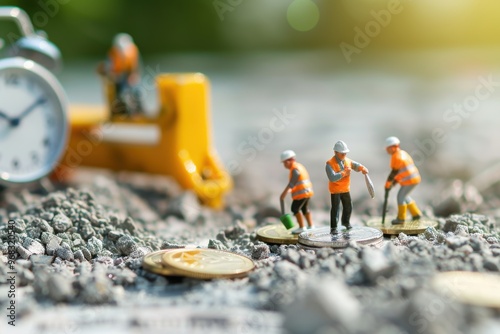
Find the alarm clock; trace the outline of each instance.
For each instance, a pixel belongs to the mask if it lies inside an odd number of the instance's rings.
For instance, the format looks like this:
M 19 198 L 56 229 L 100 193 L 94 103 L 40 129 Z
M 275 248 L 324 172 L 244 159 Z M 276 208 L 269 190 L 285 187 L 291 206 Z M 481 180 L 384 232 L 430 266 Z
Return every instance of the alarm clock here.
M 16 7 L 0 7 L 0 18 L 8 18 L 18 21 L 21 30 L 26 36 L 19 40 L 19 44 L 12 48 L 11 57 L 0 59 L 0 186 L 6 187 L 24 184 L 39 180 L 50 173 L 54 168 L 65 149 L 68 130 L 67 103 L 64 91 L 55 76 L 46 68 L 33 60 L 34 59 L 54 59 L 53 64 L 60 61 L 53 55 L 57 56 L 56 47 L 46 48 L 50 43 L 42 36 L 33 32 L 29 25 L 30 21 L 25 12 Z M 35 55 L 31 59 L 18 55 Z

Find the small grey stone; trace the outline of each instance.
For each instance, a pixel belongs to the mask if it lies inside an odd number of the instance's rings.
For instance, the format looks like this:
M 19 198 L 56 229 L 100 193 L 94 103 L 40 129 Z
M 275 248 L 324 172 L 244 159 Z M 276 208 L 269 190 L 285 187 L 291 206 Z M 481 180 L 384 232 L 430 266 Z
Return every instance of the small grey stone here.
M 61 243 L 63 241 L 69 242 L 67 241 L 71 241 L 71 236 L 69 234 L 65 233 L 57 233 L 57 235 L 55 235 L 61 239 Z
M 465 237 L 459 236 L 454 236 L 452 237 L 447 237 L 445 241 L 448 247 L 452 249 L 456 249 L 465 245 L 468 243 L 469 239 Z
M 226 236 L 224 232 L 222 231 L 220 232 L 218 232 L 216 236 L 216 240 L 220 241 L 221 242 L 227 247 L 229 241 Z
M 81 248 L 84 244 L 83 240 L 79 239 L 73 241 L 73 248 L 77 249 Z
M 461 224 L 461 223 L 456 216 L 452 215 L 446 221 L 444 226 L 443 227 L 443 231 L 446 232 L 454 232 L 459 224 Z
M 493 244 L 498 244 L 499 242 L 498 238 L 494 237 L 489 237 L 486 239 L 488 243 Z
M 289 249 L 284 253 L 282 255 L 283 259 L 288 261 L 298 266 L 299 266 L 300 259 L 300 255 L 298 251 L 293 249 Z
M 26 232 L 29 238 L 34 239 L 39 239 L 41 235 L 42 232 L 40 228 L 38 227 L 31 227 L 26 230 Z
M 458 225 L 455 231 L 454 232 L 455 235 L 458 236 L 466 237 L 469 236 L 469 230 L 468 226 L 464 225 Z
M 82 218 L 79 223 L 80 228 L 79 229 L 81 237 L 85 240 L 87 240 L 96 234 L 90 222 L 86 219 Z
M 26 250 L 33 254 L 40 255 L 45 253 L 45 248 L 42 244 L 37 241 L 30 238 L 25 238 L 23 242 L 23 247 L 27 249 Z
M 497 272 L 500 270 L 499 261 L 495 258 L 484 258 L 483 263 L 483 267 L 488 270 L 491 271 Z
M 66 215 L 62 214 L 57 214 L 52 220 L 52 224 L 54 228 L 55 232 L 62 233 L 69 229 L 69 228 L 73 226 L 71 221 Z
M 33 265 L 41 265 L 50 266 L 54 260 L 54 256 L 42 255 L 32 255 L 30 258 L 31 261 Z
M 90 261 L 92 259 L 92 255 L 88 249 L 86 248 L 82 248 L 81 250 L 83 254 L 85 259 L 88 261 Z
M 135 232 L 137 228 L 132 218 L 131 217 L 127 217 L 119 226 L 123 229 L 129 231 L 131 235 L 135 235 Z
M 107 235 L 109 239 L 113 241 L 117 241 L 122 235 L 123 234 L 117 231 L 110 231 Z
M 140 246 L 142 247 L 139 247 L 129 255 L 130 257 L 135 258 L 141 258 L 145 256 L 146 254 L 151 253 L 151 249 L 150 249 L 146 247 Z
M 54 237 L 50 239 L 50 240 L 46 245 L 46 251 L 47 255 L 54 255 L 56 250 L 60 247 L 60 241 L 61 239 L 54 236 Z
M 26 224 L 24 220 L 22 219 L 14 219 L 13 230 L 18 234 L 24 232 L 26 228 Z
M 60 245 L 60 247 L 70 250 L 71 250 L 71 247 L 69 243 L 65 241 L 63 241 Z
M 229 249 L 220 241 L 215 239 L 210 239 L 208 243 L 208 248 L 212 249 L 221 250 L 225 250 Z
M 54 230 L 53 229 L 47 221 L 43 219 L 39 218 L 37 218 L 36 221 L 37 226 L 41 229 L 42 232 L 48 232 L 52 234 L 53 234 Z
M 48 232 L 42 232 L 41 236 L 41 240 L 43 244 L 48 244 L 52 239 L 56 239 L 58 244 L 60 244 L 62 241 L 63 240 L 59 237 L 58 237 L 55 235 Z
M 127 235 L 123 235 L 116 243 L 116 248 L 120 251 L 122 255 L 128 255 L 130 254 L 138 248 L 137 244 L 133 241 L 131 237 Z
M 236 224 L 238 225 L 232 226 L 230 227 L 225 230 L 224 233 L 227 238 L 231 240 L 235 240 L 246 233 L 247 231 L 244 225 L 240 224 Z
M 73 252 L 69 249 L 63 247 L 59 247 L 56 251 L 56 256 L 64 260 L 73 260 L 74 258 Z
M 252 253 L 252 258 L 256 260 L 262 260 L 268 258 L 270 255 L 270 250 L 268 245 L 263 243 L 256 245 L 253 246 Z
M 186 246 L 180 244 L 168 242 L 169 241 L 165 241 L 161 244 L 160 249 L 172 249 L 183 248 Z
M 437 241 L 438 239 L 438 233 L 434 227 L 427 227 L 424 232 L 424 235 L 427 240 L 432 241 Z
M 87 244 L 87 248 L 93 256 L 97 255 L 98 253 L 102 251 L 103 247 L 102 241 L 96 238 L 97 237 L 92 237 L 88 240 Z
M 17 245 L 17 247 L 16 249 L 20 256 L 24 259 L 29 259 L 29 257 L 33 254 L 21 245 Z
M 84 261 L 86 261 L 86 259 L 83 253 L 82 249 L 80 249 L 74 252 L 74 256 L 75 260 Z

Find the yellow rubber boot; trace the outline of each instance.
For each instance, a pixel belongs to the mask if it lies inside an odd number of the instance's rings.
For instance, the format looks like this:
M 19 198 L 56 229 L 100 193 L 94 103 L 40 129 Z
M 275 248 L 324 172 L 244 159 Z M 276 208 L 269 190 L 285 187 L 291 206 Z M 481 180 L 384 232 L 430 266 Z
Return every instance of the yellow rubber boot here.
M 407 205 L 410 212 L 412 216 L 413 220 L 417 220 L 421 218 L 422 214 L 415 201 L 413 201 Z
M 405 204 L 401 205 L 398 205 L 398 211 L 397 218 L 392 221 L 392 224 L 402 224 L 405 222 L 407 209 L 407 205 Z

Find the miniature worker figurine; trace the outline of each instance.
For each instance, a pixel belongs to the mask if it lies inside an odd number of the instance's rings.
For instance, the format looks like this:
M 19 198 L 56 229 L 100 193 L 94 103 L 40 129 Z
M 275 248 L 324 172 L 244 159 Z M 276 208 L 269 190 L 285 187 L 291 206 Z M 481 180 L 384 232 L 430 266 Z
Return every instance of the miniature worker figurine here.
M 302 232 L 306 229 L 304 226 L 304 215 L 305 217 L 309 228 L 313 228 L 313 224 L 311 214 L 308 207 L 309 200 L 314 194 L 311 182 L 307 171 L 303 165 L 297 162 L 295 158 L 296 156 L 295 152 L 291 150 L 287 150 L 281 153 L 281 160 L 285 168 L 290 170 L 289 178 L 289 182 L 279 198 L 282 202 L 290 191 L 291 193 L 293 201 L 291 207 L 291 211 L 295 216 L 299 225 L 299 229 L 293 231 L 294 234 Z
M 386 150 L 389 155 L 391 155 L 391 161 L 390 166 L 392 170 L 388 177 L 385 185 L 385 189 L 390 190 L 395 183 L 399 183 L 401 187 L 397 195 L 398 211 L 397 218 L 392 221 L 392 224 L 401 224 L 405 222 L 407 209 L 409 210 L 414 220 L 421 218 L 421 213 L 414 200 L 409 195 L 420 182 L 421 178 L 418 170 L 409 154 L 400 148 L 400 140 L 396 137 L 388 137 L 386 140 Z
M 326 171 L 329 181 L 329 190 L 331 194 L 331 203 L 330 222 L 331 234 L 334 235 L 338 234 L 337 230 L 339 211 L 340 202 L 342 202 L 342 216 L 341 220 L 347 231 L 349 231 L 352 227 L 350 224 L 350 218 L 352 211 L 352 203 L 350 193 L 350 176 L 352 170 L 366 174 L 369 172 L 367 168 L 357 162 L 353 161 L 346 157 L 346 154 L 350 151 L 347 146 L 343 141 L 337 141 L 334 146 L 334 156 L 326 162 Z
M 125 105 L 127 113 L 143 111 L 142 109 L 138 87 L 140 81 L 139 66 L 139 54 L 138 49 L 131 36 L 125 33 L 119 33 L 114 38 L 112 47 L 109 52 L 107 60 L 99 71 L 110 79 L 115 84 L 115 96 L 117 100 Z M 125 98 L 125 94 L 129 94 L 129 98 Z

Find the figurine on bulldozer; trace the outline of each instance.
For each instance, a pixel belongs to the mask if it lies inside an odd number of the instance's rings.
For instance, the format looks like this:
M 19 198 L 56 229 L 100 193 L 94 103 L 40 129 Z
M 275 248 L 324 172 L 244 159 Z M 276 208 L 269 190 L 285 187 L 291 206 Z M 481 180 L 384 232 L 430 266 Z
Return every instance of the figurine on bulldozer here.
M 105 83 L 107 90 L 107 97 L 110 104 L 111 115 L 125 115 L 129 116 L 143 112 L 139 87 L 140 83 L 139 58 L 139 54 L 138 49 L 131 36 L 125 33 L 119 33 L 114 37 L 113 44 L 108 53 L 107 60 L 98 65 L 98 73 L 104 77 Z

